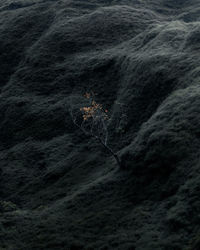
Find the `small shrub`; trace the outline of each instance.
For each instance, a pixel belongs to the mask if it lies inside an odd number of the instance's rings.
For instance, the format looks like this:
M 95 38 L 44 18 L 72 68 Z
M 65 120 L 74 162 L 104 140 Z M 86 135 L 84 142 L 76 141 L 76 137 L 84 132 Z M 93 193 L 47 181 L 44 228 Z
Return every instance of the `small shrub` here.
M 94 93 L 85 93 L 83 99 L 84 97 L 84 102 L 80 96 L 76 96 L 77 102 L 77 103 L 73 102 L 73 99 L 71 99 L 70 106 L 70 114 L 73 122 L 76 126 L 82 130 L 85 135 L 93 137 L 114 157 L 119 167 L 121 163 L 117 154 L 113 151 L 111 147 L 108 146 L 108 123 L 109 119 L 108 110 L 103 108 L 102 104 L 100 104 L 96 102 Z

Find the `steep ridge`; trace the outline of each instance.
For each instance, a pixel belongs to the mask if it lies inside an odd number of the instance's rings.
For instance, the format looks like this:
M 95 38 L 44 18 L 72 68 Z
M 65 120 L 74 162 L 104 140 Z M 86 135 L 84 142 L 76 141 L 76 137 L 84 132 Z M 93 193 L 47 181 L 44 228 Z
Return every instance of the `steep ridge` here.
M 32 0 L 16 1 L 10 0 L 0 2 L 0 96 L 0 248 L 13 250 L 52 249 L 113 249 L 158 250 L 197 250 L 200 241 L 199 214 L 200 210 L 199 201 L 200 176 L 199 167 L 199 134 L 198 124 L 200 111 L 199 98 L 200 62 L 199 58 L 200 44 L 200 4 L 198 0 L 170 1 L 165 0 L 77 1 Z M 83 93 L 91 90 L 98 94 L 96 99 L 108 108 L 113 121 L 110 125 L 109 143 L 119 154 L 123 164 L 122 169 L 118 169 L 113 159 L 94 140 L 90 140 L 74 127 L 68 111 L 69 97 L 75 93 Z M 123 105 L 123 117 L 120 131 L 114 128 L 118 114 L 119 103 Z

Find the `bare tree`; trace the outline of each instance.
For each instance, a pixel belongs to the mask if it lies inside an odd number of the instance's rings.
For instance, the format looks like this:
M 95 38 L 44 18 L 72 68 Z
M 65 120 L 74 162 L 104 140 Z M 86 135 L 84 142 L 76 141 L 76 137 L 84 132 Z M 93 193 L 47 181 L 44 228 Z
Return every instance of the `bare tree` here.
M 82 130 L 85 135 L 91 136 L 101 143 L 100 144 L 115 158 L 115 160 L 120 168 L 121 164 L 118 156 L 108 145 L 108 120 L 109 122 L 108 110 L 103 108 L 102 104 L 97 103 L 95 100 L 95 96 L 93 92 L 91 93 L 84 93 L 86 94 L 82 97 L 78 96 L 73 96 L 73 98 L 71 98 L 70 105 L 70 113 L 73 123 Z

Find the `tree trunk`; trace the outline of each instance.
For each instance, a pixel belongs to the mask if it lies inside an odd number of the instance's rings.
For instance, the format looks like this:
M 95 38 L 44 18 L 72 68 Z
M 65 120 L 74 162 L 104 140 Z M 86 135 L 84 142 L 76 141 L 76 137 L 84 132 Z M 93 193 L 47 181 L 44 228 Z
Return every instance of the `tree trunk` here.
M 99 137 L 98 139 L 103 146 L 108 150 L 115 159 L 119 167 L 121 167 L 121 163 L 117 154 L 118 153 L 114 153 L 114 152 L 110 147 L 103 143 L 101 139 Z

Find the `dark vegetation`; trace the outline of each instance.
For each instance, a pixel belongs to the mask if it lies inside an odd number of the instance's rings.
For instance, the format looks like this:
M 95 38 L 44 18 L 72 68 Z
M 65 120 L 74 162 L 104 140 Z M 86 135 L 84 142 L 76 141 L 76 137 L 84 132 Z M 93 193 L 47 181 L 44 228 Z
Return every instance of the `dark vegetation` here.
M 143 250 L 198 250 L 200 245 L 200 124 L 200 0 L 97 0 L 61 0 L 0 0 L 0 174 L 0 249 L 11 250 L 61 249 L 66 250 L 98 249 Z M 120 129 L 114 130 L 111 123 L 109 138 L 110 146 L 118 153 L 123 164 L 123 169 L 117 169 L 115 160 L 94 140 L 89 140 L 74 125 L 66 108 L 72 93 L 84 93 L 88 90 L 98 93 L 97 102 L 102 103 L 111 111 L 113 124 L 117 122 L 119 111 L 119 103 L 123 104 L 123 111 L 126 118 L 120 124 Z

